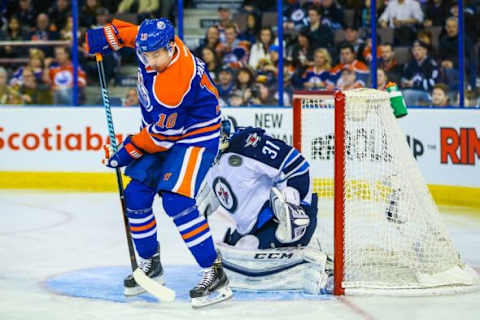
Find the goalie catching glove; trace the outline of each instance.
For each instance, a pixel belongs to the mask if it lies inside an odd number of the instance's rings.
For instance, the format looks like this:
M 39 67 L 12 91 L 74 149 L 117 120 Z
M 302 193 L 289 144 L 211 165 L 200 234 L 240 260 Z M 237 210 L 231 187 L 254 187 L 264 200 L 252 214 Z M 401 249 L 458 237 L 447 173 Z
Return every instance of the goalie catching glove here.
M 114 153 L 112 146 L 108 144 L 104 146 L 105 155 L 102 163 L 108 167 L 113 168 L 128 166 L 132 162 L 137 159 L 143 156 L 143 152 L 139 148 L 135 146 L 131 140 L 131 136 L 128 136 L 124 141 L 119 147 L 118 151 Z
M 297 241 L 304 235 L 310 222 L 309 216 L 305 213 L 304 209 L 300 206 L 300 197 L 298 191 L 291 187 L 286 187 L 281 191 L 277 188 L 273 187 L 270 196 L 271 207 L 278 222 L 278 226 L 275 233 L 275 237 L 282 243 L 289 243 Z

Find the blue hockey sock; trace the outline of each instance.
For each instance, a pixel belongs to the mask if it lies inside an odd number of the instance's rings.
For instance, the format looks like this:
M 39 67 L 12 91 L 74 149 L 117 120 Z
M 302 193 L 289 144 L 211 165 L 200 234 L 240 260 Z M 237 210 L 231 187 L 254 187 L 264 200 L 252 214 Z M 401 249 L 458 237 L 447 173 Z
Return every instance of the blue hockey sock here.
M 156 220 L 152 210 L 152 205 L 155 192 L 147 186 L 142 184 L 136 180 L 132 180 L 125 190 L 125 196 L 127 207 L 127 212 L 131 233 L 138 255 L 143 258 L 149 258 L 157 252 L 158 244 L 156 234 Z
M 138 255 L 143 258 L 149 258 L 156 253 L 158 245 L 156 234 L 156 221 L 155 217 L 151 208 L 140 210 L 133 210 L 127 208 L 128 217 L 130 228 L 131 233 Z
M 211 267 L 217 256 L 214 246 L 213 241 L 207 220 L 202 216 L 199 213 L 194 199 L 171 193 L 166 193 L 162 195 L 163 206 L 168 215 L 172 217 L 184 241 L 199 265 L 203 268 Z

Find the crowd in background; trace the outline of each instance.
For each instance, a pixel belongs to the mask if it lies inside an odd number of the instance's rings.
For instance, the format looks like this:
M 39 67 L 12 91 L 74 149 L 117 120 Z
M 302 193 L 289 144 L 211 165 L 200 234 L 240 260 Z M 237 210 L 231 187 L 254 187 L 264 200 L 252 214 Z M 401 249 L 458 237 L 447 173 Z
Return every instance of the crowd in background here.
M 279 104 L 278 71 L 279 51 L 283 50 L 284 61 L 283 70 L 284 103 L 289 106 L 294 90 L 351 89 L 371 86 L 370 65 L 372 58 L 370 27 L 370 0 L 284 0 L 283 28 L 285 41 L 279 44 L 276 34 L 276 23 L 265 23 L 266 13 L 276 11 L 276 1 L 246 1 L 239 12 L 233 12 L 227 7 L 218 8 L 218 23 L 209 27 L 200 46 L 191 49 L 204 60 L 218 88 L 222 105 L 238 106 Z M 441 106 L 458 104 L 459 75 L 458 64 L 458 1 L 436 0 L 377 0 L 377 74 L 378 88 L 383 90 L 389 81 L 395 81 L 402 90 L 408 105 L 428 105 Z M 50 47 L 0 46 L 0 58 L 26 58 L 24 64 L 18 65 L 7 63 L 0 67 L 0 104 L 72 104 L 73 67 L 69 48 L 62 46 Z M 72 27 L 71 4 L 69 0 L 6 0 L 0 6 L 0 41 L 11 40 L 73 40 Z M 176 1 L 108 0 L 79 0 L 79 27 L 77 37 L 80 44 L 78 78 L 81 102 L 86 102 L 84 87 L 97 81 L 95 61 L 81 48 L 87 28 L 105 25 L 114 16 L 132 13 L 139 24 L 144 18 L 164 16 L 173 17 Z M 465 106 L 478 106 L 477 81 L 480 23 L 476 22 L 480 17 L 480 0 L 465 1 Z M 105 58 L 107 77 L 118 83 L 117 71 L 120 66 L 135 65 L 135 51 L 126 48 Z M 122 105 L 137 105 L 136 91 L 126 87 L 121 101 Z

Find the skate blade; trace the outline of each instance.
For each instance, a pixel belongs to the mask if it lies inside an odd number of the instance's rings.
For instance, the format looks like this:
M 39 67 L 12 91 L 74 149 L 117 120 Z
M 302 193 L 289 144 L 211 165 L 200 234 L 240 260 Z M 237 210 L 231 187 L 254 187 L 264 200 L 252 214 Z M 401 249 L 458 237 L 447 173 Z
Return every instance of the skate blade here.
M 124 287 L 123 295 L 128 297 L 135 296 L 145 293 L 146 291 L 143 287 L 137 284 L 138 285 L 132 288 Z M 163 276 L 157 276 L 159 277 L 152 278 L 152 280 L 163 286 L 164 284 Z
M 233 293 L 231 289 L 228 285 L 222 288 L 221 288 L 216 291 L 205 297 L 192 298 L 191 303 L 193 308 L 201 308 L 221 302 L 229 299 L 233 297 Z

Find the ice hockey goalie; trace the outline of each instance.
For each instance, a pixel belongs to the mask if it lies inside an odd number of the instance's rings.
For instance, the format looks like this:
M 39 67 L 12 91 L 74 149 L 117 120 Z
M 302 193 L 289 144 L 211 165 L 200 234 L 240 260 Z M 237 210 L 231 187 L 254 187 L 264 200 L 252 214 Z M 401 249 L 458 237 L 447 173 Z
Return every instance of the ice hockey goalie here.
M 235 130 L 231 121 L 226 119 L 222 121 L 220 152 L 214 165 L 208 173 L 205 184 L 197 199 L 200 211 L 208 216 L 213 213 L 226 215 L 235 222 L 224 234 L 222 241 L 217 242 L 216 246 L 221 251 L 224 266 L 232 282 L 233 287 L 252 290 L 303 290 L 308 293 L 317 294 L 323 290 L 327 277 L 325 270 L 326 256 L 312 239 L 317 223 L 317 199 L 315 194 L 312 195 L 309 169 L 309 165 L 300 152 L 285 143 L 266 134 L 264 130 L 251 127 Z

